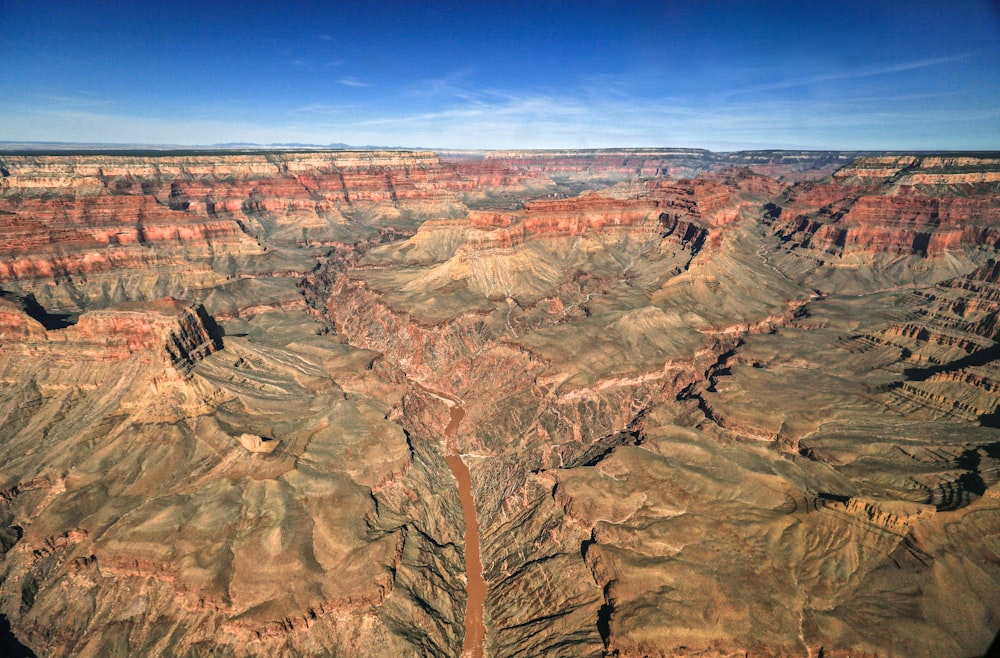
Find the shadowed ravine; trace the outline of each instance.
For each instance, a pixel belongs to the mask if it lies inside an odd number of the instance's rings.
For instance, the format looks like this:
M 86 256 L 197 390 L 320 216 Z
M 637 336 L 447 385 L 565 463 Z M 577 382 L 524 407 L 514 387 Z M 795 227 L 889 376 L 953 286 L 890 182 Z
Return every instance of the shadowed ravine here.
M 450 400 L 450 421 L 446 429 L 447 452 L 446 461 L 458 484 L 458 490 L 462 505 L 465 524 L 467 591 L 468 598 L 465 621 L 466 633 L 461 656 L 471 658 L 482 658 L 485 635 L 485 627 L 483 617 L 483 607 L 487 591 L 480 554 L 478 526 L 469 470 L 458 452 L 455 436 L 465 413 L 464 409 L 456 401 Z

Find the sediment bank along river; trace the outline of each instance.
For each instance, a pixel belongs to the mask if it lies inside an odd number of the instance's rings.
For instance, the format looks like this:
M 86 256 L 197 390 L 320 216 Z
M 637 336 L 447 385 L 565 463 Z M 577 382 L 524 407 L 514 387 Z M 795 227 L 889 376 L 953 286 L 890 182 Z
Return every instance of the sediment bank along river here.
M 458 428 L 466 412 L 458 400 L 420 386 L 421 389 L 446 403 L 450 410 L 450 419 L 445 431 L 445 460 L 457 482 L 465 524 L 465 561 L 467 581 L 466 587 L 468 599 L 465 620 L 466 633 L 462 653 L 462 658 L 482 658 L 484 654 L 485 628 L 483 613 L 487 589 L 483 574 L 479 541 L 478 522 L 472 490 L 470 471 L 458 451 L 457 436 Z

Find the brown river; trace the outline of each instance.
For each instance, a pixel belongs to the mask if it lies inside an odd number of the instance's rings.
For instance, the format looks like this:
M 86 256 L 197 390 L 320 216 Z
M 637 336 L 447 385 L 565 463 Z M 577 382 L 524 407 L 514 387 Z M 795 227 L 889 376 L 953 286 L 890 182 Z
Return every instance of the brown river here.
M 465 412 L 456 399 L 450 399 L 450 421 L 446 429 L 446 461 L 457 482 L 465 524 L 465 553 L 468 601 L 465 619 L 465 628 L 466 632 L 462 653 L 462 658 L 482 658 L 484 654 L 485 627 L 483 615 L 483 611 L 487 590 L 480 554 L 478 523 L 472 491 L 470 472 L 459 454 L 456 439 L 458 428 L 464 416 Z M 439 394 L 434 394 L 441 399 L 445 397 Z

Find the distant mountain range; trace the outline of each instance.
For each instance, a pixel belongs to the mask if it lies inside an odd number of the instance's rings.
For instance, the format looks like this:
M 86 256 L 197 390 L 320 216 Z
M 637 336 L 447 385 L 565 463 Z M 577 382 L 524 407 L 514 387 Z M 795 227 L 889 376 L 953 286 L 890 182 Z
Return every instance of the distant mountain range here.
M 279 150 L 297 149 L 322 150 L 433 150 L 421 147 L 411 147 L 370 145 L 356 146 L 343 143 L 318 144 L 304 143 L 276 143 L 262 144 L 250 142 L 233 142 L 199 145 L 134 143 L 51 142 L 40 141 L 0 141 L 0 151 L 45 150 L 72 151 L 123 150 L 162 151 L 239 150 L 249 149 L 260 150 L 268 149 Z

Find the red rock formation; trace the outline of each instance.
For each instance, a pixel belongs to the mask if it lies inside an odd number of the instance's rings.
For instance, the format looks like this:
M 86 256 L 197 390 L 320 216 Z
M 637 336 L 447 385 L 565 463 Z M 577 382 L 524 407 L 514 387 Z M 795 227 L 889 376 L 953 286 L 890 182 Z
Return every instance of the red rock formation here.
M 535 237 L 578 235 L 594 231 L 601 231 L 640 226 L 653 216 L 658 204 L 651 199 L 622 200 L 611 198 L 592 193 L 568 199 L 534 201 L 526 206 L 525 232 Z
M 718 229 L 734 224 L 760 207 L 763 202 L 779 195 L 785 187 L 773 179 L 754 173 L 747 169 L 733 169 L 701 176 L 693 180 L 683 180 L 676 183 L 656 181 L 650 183 L 651 195 L 661 206 L 660 224 L 666 236 L 698 251 L 705 243 L 713 229 Z M 709 244 L 718 246 L 722 233 L 714 230 L 714 237 Z
M 66 328 L 49 331 L 10 301 L 0 299 L 0 348 L 21 352 L 62 355 L 66 358 L 117 361 L 135 356 L 164 365 L 183 369 L 221 346 L 211 327 L 214 323 L 200 304 L 191 305 L 171 298 L 165 298 L 152 302 L 129 302 L 113 307 L 81 314 L 78 324 Z
M 45 340 L 45 328 L 38 321 L 31 317 L 19 306 L 11 301 L 0 298 L 0 344 L 11 341 Z
M 85 278 L 129 270 L 154 280 L 165 271 L 178 282 L 166 290 L 179 293 L 225 281 L 211 266 L 221 257 L 262 256 L 264 249 L 259 241 L 267 234 L 270 242 L 300 241 L 323 244 L 330 227 L 346 223 L 345 212 L 406 212 L 417 217 L 462 206 L 457 196 L 490 185 L 512 185 L 534 174 L 516 173 L 499 163 L 477 161 L 445 165 L 431 152 L 311 152 L 307 153 L 108 155 L 5 156 L 0 163 L 6 173 L 0 193 L 0 281 L 32 282 L 47 279 Z
M 109 358 L 125 358 L 139 352 L 150 351 L 160 351 L 161 355 L 173 365 L 188 363 L 214 351 L 218 346 L 217 339 L 212 336 L 207 325 L 211 320 L 200 305 L 190 305 L 174 299 L 166 298 L 151 302 L 131 302 L 107 309 L 82 314 L 79 323 L 65 331 L 71 339 L 75 337 L 82 341 L 103 343 Z
M 801 184 L 788 191 L 768 212 L 773 229 L 783 238 L 806 247 L 834 253 L 863 252 L 936 256 L 968 246 L 985 246 L 996 248 L 1000 241 L 998 186 L 1000 182 L 1000 160 L 993 158 L 954 158 L 899 156 L 863 158 L 838 171 L 826 182 Z
M 561 238 L 609 232 L 650 231 L 656 219 L 666 235 L 685 243 L 703 242 L 710 229 L 725 227 L 741 219 L 745 212 L 757 208 L 763 200 L 772 198 L 785 188 L 781 183 L 745 170 L 729 170 L 679 182 L 648 181 L 628 190 L 627 196 L 619 190 L 607 193 L 590 192 L 570 198 L 536 200 L 526 203 L 521 211 L 514 213 L 478 211 L 470 213 L 464 222 L 427 223 L 419 230 L 455 229 L 463 225 L 481 230 L 468 238 L 464 248 L 476 251 L 492 248 L 507 249 L 526 240 Z

